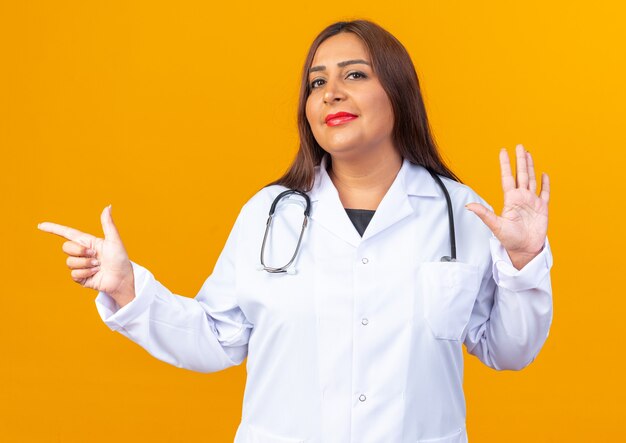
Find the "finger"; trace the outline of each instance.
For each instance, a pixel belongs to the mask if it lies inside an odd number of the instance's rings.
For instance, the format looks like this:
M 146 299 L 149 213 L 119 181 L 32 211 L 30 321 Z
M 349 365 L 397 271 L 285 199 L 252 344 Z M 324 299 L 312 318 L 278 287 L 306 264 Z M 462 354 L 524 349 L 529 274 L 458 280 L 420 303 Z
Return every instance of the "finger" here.
M 111 205 L 110 205 L 103 209 L 101 216 L 101 222 L 104 234 L 106 240 L 113 240 L 121 242 L 121 239 L 112 218 L 111 211 Z
M 500 222 L 497 215 L 492 211 L 487 208 L 481 204 L 477 203 L 470 203 L 466 205 L 466 208 L 477 215 L 493 233 L 497 236 L 500 230 Z
M 526 151 L 526 157 L 527 167 L 529 179 L 528 186 L 530 191 L 534 193 L 536 193 L 537 185 L 535 173 L 534 168 L 534 163 L 531 155 L 530 152 Z
M 44 222 L 39 224 L 38 225 L 38 229 L 47 232 L 58 235 L 65 238 L 69 240 L 75 240 L 85 234 L 73 228 L 58 224 L 49 222 Z
M 73 257 L 71 256 L 66 259 L 66 263 L 69 269 L 86 269 L 96 267 L 100 264 L 98 260 L 93 258 L 85 257 Z
M 94 268 L 86 269 L 80 269 L 72 270 L 71 273 L 71 277 L 74 281 L 79 282 L 88 278 L 92 276 L 98 272 L 99 271 L 99 267 L 92 267 Z
M 58 224 L 49 222 L 45 222 L 38 224 L 38 229 L 47 232 L 60 236 L 68 240 L 71 240 L 83 245 L 83 246 L 90 247 L 94 244 L 95 239 L 92 235 L 84 233 L 83 232 L 73 228 Z
M 502 148 L 499 155 L 500 162 L 501 174 L 502 187 L 504 192 L 515 189 L 515 181 L 512 175 L 509 157 L 506 148 Z
M 547 203 L 549 202 L 550 192 L 550 183 L 548 174 L 544 173 L 542 175 L 542 180 L 540 198 L 546 202 Z
M 72 256 L 83 257 L 93 257 L 96 255 L 96 251 L 72 241 L 66 241 L 62 246 L 62 250 L 67 254 Z
M 522 144 L 518 144 L 516 147 L 516 167 L 517 187 L 523 189 L 528 189 L 528 173 L 526 159 L 526 152 Z

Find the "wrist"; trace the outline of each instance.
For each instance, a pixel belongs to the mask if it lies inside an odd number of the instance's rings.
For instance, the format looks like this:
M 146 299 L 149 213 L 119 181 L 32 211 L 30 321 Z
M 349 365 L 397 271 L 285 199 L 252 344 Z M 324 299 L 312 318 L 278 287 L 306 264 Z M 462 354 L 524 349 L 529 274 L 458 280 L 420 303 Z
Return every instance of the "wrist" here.
M 113 298 L 120 308 L 128 304 L 135 298 L 134 277 L 133 273 L 131 272 L 129 279 L 122 283 L 119 288 L 112 292 L 107 294 Z
M 506 251 L 509 257 L 513 266 L 518 270 L 520 270 L 530 262 L 543 250 L 543 245 L 538 251 L 534 252 L 519 252 L 521 251 L 514 252 Z

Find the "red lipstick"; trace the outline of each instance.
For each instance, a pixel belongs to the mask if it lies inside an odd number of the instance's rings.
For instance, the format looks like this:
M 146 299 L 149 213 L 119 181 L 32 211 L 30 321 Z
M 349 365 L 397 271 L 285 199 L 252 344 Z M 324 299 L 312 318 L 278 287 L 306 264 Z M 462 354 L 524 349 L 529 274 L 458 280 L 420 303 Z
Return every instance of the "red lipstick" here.
M 325 123 L 329 126 L 336 126 L 347 122 L 355 119 L 359 116 L 346 112 L 337 112 L 339 113 L 331 114 L 327 115 L 325 119 Z

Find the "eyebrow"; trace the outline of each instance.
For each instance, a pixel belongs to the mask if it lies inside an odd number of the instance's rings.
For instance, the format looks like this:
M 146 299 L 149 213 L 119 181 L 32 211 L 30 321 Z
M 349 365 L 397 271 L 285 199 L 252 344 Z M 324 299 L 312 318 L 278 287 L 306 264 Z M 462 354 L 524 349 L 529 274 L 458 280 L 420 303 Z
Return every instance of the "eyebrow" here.
M 353 60 L 348 60 L 337 63 L 338 68 L 339 67 L 344 67 L 348 65 L 355 64 L 365 64 L 369 66 L 371 64 L 365 60 L 361 59 L 355 59 Z M 318 65 L 320 66 L 315 66 L 310 68 L 309 72 L 313 72 L 322 71 L 326 70 L 326 66 L 322 65 Z

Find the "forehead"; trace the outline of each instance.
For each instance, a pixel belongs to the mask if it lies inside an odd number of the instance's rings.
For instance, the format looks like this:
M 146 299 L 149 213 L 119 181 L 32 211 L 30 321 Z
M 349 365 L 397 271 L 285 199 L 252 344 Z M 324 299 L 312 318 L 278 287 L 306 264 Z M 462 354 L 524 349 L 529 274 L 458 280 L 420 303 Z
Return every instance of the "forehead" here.
M 318 48 L 313 59 L 312 66 L 321 65 L 334 65 L 341 61 L 355 59 L 361 59 L 369 61 L 369 54 L 362 40 L 353 33 L 349 32 L 343 32 L 329 38 L 324 41 Z

